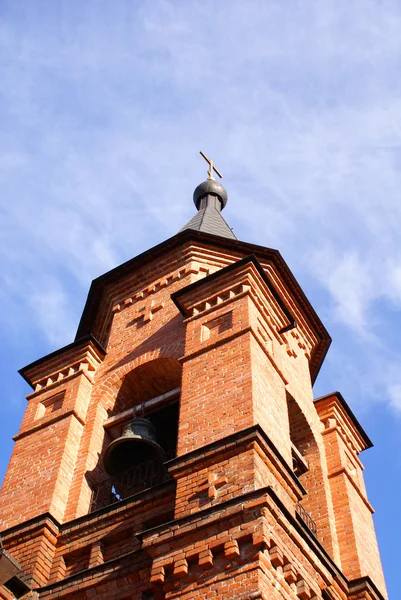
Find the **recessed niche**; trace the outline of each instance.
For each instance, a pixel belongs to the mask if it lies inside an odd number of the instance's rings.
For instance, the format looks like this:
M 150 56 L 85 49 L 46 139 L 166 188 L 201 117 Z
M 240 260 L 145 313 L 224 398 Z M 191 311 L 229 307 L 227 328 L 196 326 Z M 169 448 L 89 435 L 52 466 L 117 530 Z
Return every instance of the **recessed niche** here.
M 35 417 L 35 420 L 42 418 L 50 413 L 56 412 L 62 408 L 62 406 L 65 394 L 65 391 L 56 394 L 44 400 L 40 403 L 38 405 Z
M 233 321 L 232 310 L 202 325 L 202 341 L 204 341 L 217 336 L 231 329 L 233 325 Z

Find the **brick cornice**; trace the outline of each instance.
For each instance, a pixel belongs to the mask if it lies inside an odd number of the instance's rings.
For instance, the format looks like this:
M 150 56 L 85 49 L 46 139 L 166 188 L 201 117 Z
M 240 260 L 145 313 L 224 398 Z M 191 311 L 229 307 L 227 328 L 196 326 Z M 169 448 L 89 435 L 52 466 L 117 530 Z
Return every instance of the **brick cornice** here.
M 170 480 L 139 492 L 120 501 L 106 506 L 82 516 L 66 522 L 60 525 L 60 536 L 68 535 L 79 538 L 84 534 L 81 532 L 96 531 L 99 527 L 99 523 L 105 521 L 113 521 L 117 513 L 122 514 L 125 510 L 128 513 L 136 506 L 147 501 L 152 497 L 154 498 L 166 493 L 175 489 L 175 482 Z
M 291 513 L 284 505 L 272 488 L 269 486 L 255 491 L 246 493 L 221 503 L 137 534 L 138 538 L 142 541 L 142 547 L 151 554 L 154 559 L 154 567 L 162 567 L 164 563 L 169 566 L 174 557 L 180 557 L 180 547 L 185 548 L 186 539 L 193 541 L 194 533 L 198 536 L 201 529 L 205 531 L 218 523 L 219 531 L 224 531 L 223 523 L 232 519 L 245 512 L 255 510 L 261 517 L 266 507 L 271 512 L 275 520 L 292 539 L 295 544 L 305 556 L 306 560 L 312 562 L 327 586 L 335 580 L 342 590 L 346 591 L 348 587 L 348 582 L 338 567 L 320 543 Z M 261 539 L 260 535 L 255 535 L 253 542 L 258 544 Z M 211 543 L 219 546 L 220 542 L 218 537 Z M 164 557 L 165 548 L 170 548 L 168 556 Z M 322 566 L 318 567 L 317 557 Z M 247 535 L 246 529 L 241 535 Z
M 331 338 L 280 253 L 276 250 L 248 243 L 190 230 L 185 230 L 110 271 L 93 281 L 88 296 L 76 336 L 77 341 L 91 333 L 94 328 L 100 303 L 106 288 L 137 270 L 141 269 L 146 265 L 161 258 L 166 261 L 166 254 L 175 250 L 180 247 L 189 248 L 192 242 L 205 249 L 210 248 L 225 253 L 230 260 L 254 254 L 260 262 L 268 262 L 274 265 L 286 289 L 302 312 L 303 316 L 315 332 L 319 340 L 312 353 L 310 368 L 313 382 L 316 378 L 331 342 Z
M 210 293 L 213 297 L 212 302 L 219 306 L 225 301 L 220 296 L 221 282 L 225 280 L 224 291 L 228 296 L 228 300 L 235 296 L 248 290 L 247 285 L 251 289 L 259 289 L 259 294 L 270 295 L 273 299 L 276 306 L 279 310 L 283 324 L 278 333 L 283 333 L 296 326 L 295 319 L 267 275 L 254 255 L 249 255 L 203 278 L 173 293 L 171 297 L 185 318 L 197 315 L 201 312 L 207 312 L 210 302 Z M 217 288 L 215 282 L 220 283 Z M 203 308 L 199 308 L 202 304 Z
M 127 567 L 124 563 L 129 561 L 130 565 L 136 557 L 143 556 L 143 551 L 139 549 L 127 553 L 116 558 L 90 568 L 67 577 L 57 582 L 38 588 L 37 591 L 38 591 L 46 597 L 47 593 L 56 592 L 58 598 L 71 594 L 71 586 L 75 586 L 77 581 L 81 582 L 92 578 L 97 574 L 105 574 L 110 571 L 114 574 L 117 571 Z
M 49 513 L 44 513 L 27 521 L 11 527 L 1 532 L 2 540 L 9 540 L 16 536 L 16 537 L 27 536 L 32 536 L 35 531 L 47 528 L 53 535 L 58 535 L 60 528 L 60 523 Z
M 365 576 L 360 578 L 349 581 L 349 588 L 350 600 L 356 600 L 368 598 L 368 600 L 386 600 L 386 598 L 378 589 L 373 582 L 369 576 Z
M 286 461 L 260 425 L 255 425 L 225 437 L 171 460 L 166 463 L 170 473 L 174 475 L 187 471 L 190 472 L 195 469 L 201 463 L 208 460 L 217 455 L 234 450 L 238 453 L 240 445 L 248 444 L 252 441 L 257 441 L 265 453 L 272 461 L 275 467 L 299 499 L 307 492 Z
M 355 453 L 359 454 L 363 450 L 373 447 L 373 444 L 362 427 L 340 392 L 337 391 L 313 400 L 321 421 L 325 424 L 326 430 L 333 429 L 337 429 L 347 443 L 352 445 Z
M 35 388 L 35 393 L 66 379 L 77 372 L 95 371 L 97 366 L 104 358 L 106 351 L 91 334 L 85 337 L 59 349 L 33 362 L 18 371 L 31 387 Z

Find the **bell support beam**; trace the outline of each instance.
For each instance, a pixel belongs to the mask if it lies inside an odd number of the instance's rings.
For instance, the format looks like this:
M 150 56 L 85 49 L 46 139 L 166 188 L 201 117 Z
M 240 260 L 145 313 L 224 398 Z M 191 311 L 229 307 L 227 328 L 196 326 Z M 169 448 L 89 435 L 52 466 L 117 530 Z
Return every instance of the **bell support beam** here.
M 177 398 L 180 393 L 180 386 L 165 393 L 148 400 L 141 404 L 141 406 L 146 414 L 150 413 L 158 408 L 162 405 L 166 405 L 173 399 Z M 109 429 L 122 424 L 131 419 L 133 412 L 131 408 L 127 410 L 108 418 L 104 423 L 104 428 Z

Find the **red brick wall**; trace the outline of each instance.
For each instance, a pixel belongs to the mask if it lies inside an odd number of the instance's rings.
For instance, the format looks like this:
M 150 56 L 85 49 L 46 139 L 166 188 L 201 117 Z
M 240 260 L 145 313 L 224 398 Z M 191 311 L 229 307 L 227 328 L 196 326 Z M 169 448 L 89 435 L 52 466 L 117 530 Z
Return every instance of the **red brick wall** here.
M 363 466 L 359 459 L 358 455 L 366 446 L 361 434 L 353 424 L 337 397 L 334 393 L 316 404 L 324 426 L 323 439 L 325 443 L 329 477 L 332 493 L 336 526 L 339 545 L 341 565 L 344 574 L 350 579 L 356 579 L 362 576 L 370 576 L 382 593 L 387 594 L 383 575 L 372 516 L 373 510 L 367 499 L 362 470 Z
M 151 563 L 167 564 L 171 578 L 164 585 L 165 598 L 236 597 L 262 589 L 266 598 L 296 597 L 310 599 L 322 587 L 335 584 L 321 565 L 317 568 L 316 555 L 295 530 L 295 504 L 302 494 L 291 476 L 291 419 L 293 432 L 298 429 L 298 446 L 311 467 L 303 477 L 308 494 L 302 502 L 318 524 L 321 543 L 349 575 L 371 573 L 383 591 L 384 587 L 376 543 L 360 470 L 356 469 L 356 485 L 332 475 L 337 460 L 343 468 L 346 451 L 328 435 L 322 437 L 320 418 L 313 403 L 309 364 L 319 337 L 304 313 L 298 298 L 286 287 L 274 262 L 263 265 L 299 324 L 296 329 L 281 332 L 288 319 L 253 263 L 184 292 L 180 300 L 185 320 L 171 299 L 171 294 L 241 258 L 239 253 L 189 243 L 106 286 L 92 331 L 106 348 L 107 354 L 77 345 L 31 369 L 28 375 L 34 386 L 0 496 L 0 514 L 3 529 L 48 512 L 60 522 L 60 532 L 36 532 L 32 539 L 9 536 L 9 542 L 36 584 L 57 586 L 57 598 L 140 598 L 151 582 Z M 106 477 L 102 458 L 112 435 L 104 427 L 105 419 L 181 384 L 181 392 L 177 455 L 184 463 L 172 468 L 178 490 L 155 503 L 133 504 L 132 511 L 114 509 L 112 521 L 88 514 L 93 485 Z M 204 521 L 194 528 L 192 542 L 175 540 L 174 526 L 141 550 L 134 532 L 159 512 L 187 519 L 204 510 L 217 511 L 220 503 L 231 519 L 226 540 L 217 514 L 207 545 Z M 271 485 L 286 509 L 268 508 L 272 511 L 247 522 L 242 503 L 235 507 L 235 498 L 264 489 Z M 221 450 L 221 454 L 185 464 L 185 455 L 258 424 L 271 441 L 253 438 Z M 334 523 L 334 513 L 351 516 L 353 537 L 343 539 L 340 518 Z M 76 577 L 82 568 L 92 575 L 71 589 L 64 577 Z M 131 558 L 117 567 L 112 558 L 126 552 Z M 297 406 L 296 417 L 286 407 L 289 392 Z M 191 578 L 184 584 L 173 582 L 188 570 Z M 40 593 L 43 598 L 55 597 L 51 588 Z M 347 598 L 336 589 L 333 598 Z M 363 551 L 364 531 L 369 530 Z M 174 539 L 173 546 L 166 546 L 168 538 Z M 263 535 L 251 529 L 261 526 Z

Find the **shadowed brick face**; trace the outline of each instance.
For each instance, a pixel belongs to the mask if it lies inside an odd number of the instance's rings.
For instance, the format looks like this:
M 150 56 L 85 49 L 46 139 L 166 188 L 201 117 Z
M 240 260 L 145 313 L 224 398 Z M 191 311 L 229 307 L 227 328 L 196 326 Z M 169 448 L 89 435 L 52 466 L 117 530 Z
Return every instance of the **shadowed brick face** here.
M 25 598 L 86 600 L 173 600 L 229 600 L 284 599 L 379 600 L 387 597 L 372 519 L 372 511 L 364 486 L 360 453 L 371 444 L 339 393 L 313 401 L 312 384 L 330 339 L 278 252 L 187 230 L 142 256 L 94 282 L 79 331 L 87 330 L 74 343 L 24 368 L 23 375 L 33 387 L 0 495 L 0 522 L 4 546 L 22 566 L 22 578 L 33 588 Z M 167 452 L 160 476 L 154 471 L 133 484 L 123 478 L 110 480 L 102 461 L 107 447 L 132 417 L 134 408 L 155 424 L 158 440 Z M 0 599 L 15 597 L 2 586 Z

